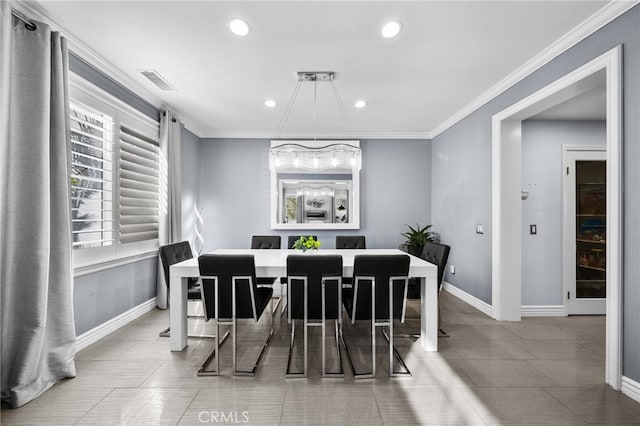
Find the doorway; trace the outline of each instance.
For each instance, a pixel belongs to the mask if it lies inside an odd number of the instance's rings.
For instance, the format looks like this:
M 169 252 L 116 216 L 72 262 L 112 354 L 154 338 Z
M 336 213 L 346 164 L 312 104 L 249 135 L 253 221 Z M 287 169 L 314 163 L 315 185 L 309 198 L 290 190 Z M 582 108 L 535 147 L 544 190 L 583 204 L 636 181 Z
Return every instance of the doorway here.
M 606 264 L 607 242 L 606 175 L 606 147 L 586 147 L 564 146 L 563 151 L 563 274 L 564 306 L 568 315 L 604 315 L 606 311 Z
M 606 354 L 605 381 L 618 391 L 621 386 L 621 287 L 622 257 L 621 132 L 622 78 L 621 71 L 622 47 L 617 46 L 583 66 L 493 116 L 492 128 L 492 315 L 496 320 L 520 321 L 522 297 L 522 217 L 521 194 L 522 188 L 521 169 L 522 121 L 588 90 L 595 74 L 604 70 L 606 74 L 606 149 L 607 157 L 606 192 L 607 237 L 606 266 Z

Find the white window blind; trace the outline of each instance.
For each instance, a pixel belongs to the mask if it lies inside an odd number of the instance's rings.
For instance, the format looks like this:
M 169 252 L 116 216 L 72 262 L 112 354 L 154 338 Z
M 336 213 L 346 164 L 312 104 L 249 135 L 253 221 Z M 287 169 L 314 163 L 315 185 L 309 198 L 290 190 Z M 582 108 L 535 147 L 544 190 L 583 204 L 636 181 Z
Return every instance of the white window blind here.
M 113 117 L 93 110 L 87 106 L 74 101 L 70 105 L 71 145 L 72 149 L 71 168 L 72 235 L 73 246 L 81 248 L 106 246 L 114 243 L 113 189 Z
M 159 141 L 152 139 L 129 127 L 121 124 L 120 129 L 119 207 L 119 238 L 121 243 L 130 243 L 158 238 L 159 214 Z

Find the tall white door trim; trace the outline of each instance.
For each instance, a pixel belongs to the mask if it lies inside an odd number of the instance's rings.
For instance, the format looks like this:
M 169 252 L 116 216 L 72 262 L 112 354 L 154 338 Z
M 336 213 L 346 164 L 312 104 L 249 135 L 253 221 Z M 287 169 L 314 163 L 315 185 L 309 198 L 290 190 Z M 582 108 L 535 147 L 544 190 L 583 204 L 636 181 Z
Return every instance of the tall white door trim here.
M 621 325 L 622 197 L 621 165 L 622 133 L 622 76 L 621 71 L 622 47 L 618 46 L 492 117 L 492 310 L 494 318 L 500 320 L 517 321 L 521 319 L 521 174 L 521 122 L 535 114 L 560 103 L 576 95 L 574 88 L 579 87 L 582 82 L 587 83 L 593 75 L 602 70 L 606 72 L 607 127 L 606 131 L 607 161 L 607 217 L 608 222 L 607 279 L 606 364 L 605 381 L 619 391 L 621 384 Z

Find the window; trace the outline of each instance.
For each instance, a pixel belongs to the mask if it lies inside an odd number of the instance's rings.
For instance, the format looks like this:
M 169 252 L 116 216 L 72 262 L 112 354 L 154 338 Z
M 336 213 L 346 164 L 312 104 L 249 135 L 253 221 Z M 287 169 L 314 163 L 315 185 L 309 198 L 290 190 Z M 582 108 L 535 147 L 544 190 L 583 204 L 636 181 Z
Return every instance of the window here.
M 76 102 L 71 102 L 70 107 L 71 142 L 71 192 L 73 247 L 85 248 L 110 245 L 114 242 L 113 187 L 113 117 L 99 112 Z
M 159 148 L 158 141 L 147 137 L 135 130 L 122 125 L 120 129 L 119 206 L 120 210 L 119 237 L 121 243 L 128 243 L 158 238 L 159 212 Z
M 76 269 L 157 251 L 160 217 L 160 169 L 159 124 L 108 94 L 77 77 L 73 77 L 70 84 L 71 170 L 70 174 L 74 260 Z

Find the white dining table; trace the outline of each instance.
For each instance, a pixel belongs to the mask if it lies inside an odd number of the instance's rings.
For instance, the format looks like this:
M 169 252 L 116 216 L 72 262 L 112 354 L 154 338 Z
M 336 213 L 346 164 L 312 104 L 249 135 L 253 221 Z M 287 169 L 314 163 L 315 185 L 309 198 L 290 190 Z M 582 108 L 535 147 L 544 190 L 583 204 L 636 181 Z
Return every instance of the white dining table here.
M 438 351 L 438 299 L 437 266 L 417 257 L 410 255 L 409 277 L 420 279 L 421 306 L 421 322 L 420 343 L 425 351 Z M 183 351 L 188 344 L 187 337 L 187 278 L 200 276 L 197 257 L 170 266 L 170 351 Z M 286 276 L 286 260 L 288 255 L 301 253 L 297 250 L 224 249 L 218 249 L 209 253 L 214 254 L 254 255 L 257 277 L 281 277 Z M 339 250 L 321 249 L 316 253 L 308 255 L 336 254 L 343 255 L 343 276 L 352 276 L 355 255 L 362 255 L 407 254 L 397 249 L 361 249 L 353 250 L 343 249 Z

